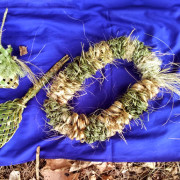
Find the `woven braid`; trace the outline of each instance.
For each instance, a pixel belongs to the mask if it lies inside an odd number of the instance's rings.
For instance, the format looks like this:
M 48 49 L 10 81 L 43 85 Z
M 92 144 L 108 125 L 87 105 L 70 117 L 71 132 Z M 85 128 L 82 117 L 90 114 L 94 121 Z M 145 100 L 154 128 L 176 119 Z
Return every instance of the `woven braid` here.
M 1 103 L 0 110 L 0 119 L 1 123 L 0 128 L 0 147 L 2 147 L 5 143 L 9 141 L 14 134 L 18 128 L 19 126 L 19 122 L 20 122 L 22 118 L 21 114 L 23 111 L 25 107 L 20 104 L 20 100 L 18 99 L 13 100 L 15 101 L 8 101 L 2 104 Z M 9 120 L 12 116 L 14 118 L 11 121 Z M 9 115 L 10 113 L 11 117 Z
M 104 41 L 94 45 L 94 47 L 90 46 L 89 51 L 85 52 L 83 51 L 81 56 L 80 57 L 76 57 L 73 62 L 69 64 L 67 68 L 63 71 L 65 72 L 60 72 L 54 80 L 49 92 L 48 91 L 47 96 L 56 100 L 61 104 L 65 104 L 69 101 L 68 100 L 72 99 L 75 93 L 83 89 L 83 85 L 81 84 L 85 81 L 84 80 L 90 77 L 94 74 L 100 69 L 101 69 L 107 65 L 105 64 L 112 63 L 114 59 L 113 59 L 111 50 L 109 48 L 108 44 Z
M 143 112 L 147 110 L 148 106 L 148 100 L 152 99 L 158 94 L 159 90 L 157 83 L 149 80 L 143 80 L 136 83 L 129 89 L 128 89 L 127 93 L 120 98 L 111 105 L 108 109 L 104 110 L 101 114 L 97 116 L 97 119 L 103 123 L 107 130 L 107 134 L 106 139 L 111 136 L 115 135 L 116 132 L 121 133 L 122 133 L 125 126 L 125 125 L 129 124 L 131 119 L 135 119 L 139 117 Z M 141 109 L 138 103 L 136 104 L 134 99 L 131 97 L 129 95 L 127 99 L 127 95 L 132 91 L 140 96 L 140 103 L 143 103 L 143 109 Z M 138 109 L 138 114 L 134 113 L 134 109 Z M 128 102 L 123 102 L 125 100 Z
M 159 90 L 159 85 L 155 82 L 157 81 L 153 81 L 145 79 L 141 81 L 138 81 L 140 82 L 134 84 L 120 99 L 120 100 L 123 104 L 126 110 L 129 114 L 131 114 L 134 119 L 138 118 L 143 112 L 144 111 L 146 111 L 148 107 L 148 100 L 152 99 L 158 94 Z
M 107 137 L 110 137 L 116 134 L 116 132 L 121 133 L 122 133 L 123 130 L 125 125 L 128 124 L 129 124 L 129 122 L 132 117 L 129 113 L 126 112 L 124 108 L 122 103 L 119 101 L 115 101 L 109 108 L 105 110 L 99 115 L 98 115 L 97 119 L 104 123 L 107 129 Z
M 144 45 L 144 43 L 139 41 L 135 39 L 134 40 L 129 37 L 125 37 L 123 36 L 118 38 L 117 38 L 107 41 L 113 54 L 113 57 L 116 58 L 126 60 L 129 62 L 133 61 L 134 64 L 137 69 L 141 74 L 142 75 L 142 79 L 152 79 L 156 78 L 157 74 L 160 72 L 161 68 L 162 61 L 156 56 L 156 54 L 150 51 L 150 47 Z

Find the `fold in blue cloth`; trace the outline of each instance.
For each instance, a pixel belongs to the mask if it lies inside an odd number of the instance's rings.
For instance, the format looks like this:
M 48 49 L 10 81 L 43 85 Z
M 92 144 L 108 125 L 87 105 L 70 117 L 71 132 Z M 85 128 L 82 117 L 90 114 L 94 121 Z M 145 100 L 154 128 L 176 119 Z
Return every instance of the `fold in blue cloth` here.
M 135 27 L 135 31 L 132 36 L 136 37 L 147 45 L 152 47 L 152 51 L 160 51 L 167 54 L 161 57 L 164 66 L 172 61 L 178 63 L 180 55 L 180 26 L 179 22 L 180 14 L 180 5 L 178 0 L 171 1 L 167 0 L 161 0 L 157 1 L 153 0 L 139 1 L 124 0 L 98 1 L 74 1 L 70 0 L 66 1 L 50 0 L 41 1 L 29 0 L 24 1 L 18 0 L 1 0 L 0 5 L 0 16 L 2 17 L 6 7 L 10 8 L 8 14 L 4 29 L 2 42 L 4 47 L 10 44 L 14 47 L 13 53 L 27 62 L 29 61 L 36 66 L 28 64 L 35 74 L 41 73 L 38 68 L 42 69 L 44 73 L 63 56 L 67 54 L 73 57 L 80 55 L 82 49 L 81 42 L 87 51 L 89 43 L 94 43 L 114 37 L 125 35 L 129 35 Z M 124 131 L 125 142 L 118 134 L 107 141 L 103 142 L 98 142 L 90 145 L 59 136 L 51 131 L 51 127 L 46 124 L 48 120 L 42 108 L 43 101 L 46 99 L 46 94 L 45 89 L 42 89 L 35 98 L 29 102 L 23 114 L 23 118 L 18 130 L 13 137 L 4 147 L 0 149 L 0 166 L 5 165 L 16 164 L 34 160 L 37 146 L 41 146 L 40 158 L 62 158 L 95 161 L 130 162 L 159 161 L 180 161 L 180 130 L 179 132 L 180 111 L 178 97 L 170 94 L 164 94 L 160 93 L 158 97 L 155 101 L 150 102 L 149 112 L 142 115 L 141 119 L 144 125 L 140 124 L 137 126 L 136 122 L 132 120 L 131 127 L 127 126 Z M 116 98 L 124 93 L 129 85 L 135 83 L 139 76 L 134 68 L 132 64 L 124 63 L 120 60 L 117 60 L 122 63 L 116 63 L 116 66 L 112 65 L 108 65 L 101 71 L 106 78 L 103 82 L 93 79 L 89 79 L 85 84 L 92 83 L 92 85 L 87 87 L 85 95 L 73 100 L 76 112 L 90 113 L 94 111 L 98 108 L 108 108 Z M 27 77 L 20 80 L 20 85 L 16 90 L 8 89 L 0 89 L 0 103 L 17 98 L 21 98 L 28 90 L 32 86 Z M 22 57 L 18 56 L 18 46 L 23 45 L 28 47 L 29 53 Z M 100 78 L 103 76 L 98 72 L 95 77 Z M 176 56 L 172 56 L 173 52 Z

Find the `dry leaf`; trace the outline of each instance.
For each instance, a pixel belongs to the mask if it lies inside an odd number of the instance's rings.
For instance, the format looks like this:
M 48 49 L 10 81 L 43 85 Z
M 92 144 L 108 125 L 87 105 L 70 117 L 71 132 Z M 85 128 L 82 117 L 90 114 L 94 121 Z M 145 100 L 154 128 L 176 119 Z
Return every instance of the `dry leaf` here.
M 108 175 L 102 175 L 101 179 L 104 180 L 113 180 L 113 177 Z
M 19 46 L 20 56 L 22 56 L 28 54 L 27 47 L 25 46 Z
M 69 172 L 79 171 L 80 170 L 88 167 L 94 165 L 101 164 L 101 162 L 94 162 L 80 161 L 75 161 L 72 165 Z
M 145 162 L 143 166 L 145 167 L 149 167 L 151 169 L 155 169 L 156 165 L 156 163 L 154 162 L 147 162 L 146 164 Z
M 79 177 L 80 173 L 74 173 L 76 174 L 72 174 L 68 176 L 68 180 L 79 180 Z
M 107 162 L 103 162 L 105 163 L 102 163 L 98 165 L 96 165 L 96 166 L 100 173 L 102 173 L 106 170 L 107 166 Z
M 97 176 L 93 175 L 88 179 L 91 180 L 96 180 L 96 177 Z
M 126 170 L 122 170 L 122 174 L 126 173 L 128 170 L 127 168 Z
M 10 173 L 9 180 L 21 180 L 20 176 L 20 172 L 18 171 L 14 171 L 14 170 Z
M 62 159 L 47 159 L 46 161 L 46 165 L 42 170 L 41 168 L 41 173 L 44 177 L 45 180 L 73 180 L 71 179 L 75 180 L 78 180 L 79 174 L 80 173 L 69 174 L 69 169 L 72 165 L 71 161 L 70 160 Z
M 58 170 L 44 169 L 46 170 L 42 170 L 41 173 L 44 177 L 44 180 L 68 180 L 68 178 L 65 174 L 65 171 Z
M 46 170 L 42 170 L 41 173 L 44 177 L 44 180 L 78 180 L 79 174 L 80 173 L 77 173 L 69 175 L 68 171 L 66 170 L 56 169 L 58 170 L 44 169 Z
M 72 164 L 71 165 L 70 160 L 64 159 L 47 159 L 46 162 L 46 167 L 45 165 L 44 169 L 50 169 L 53 170 L 66 168 L 64 169 L 69 168 L 70 168 Z

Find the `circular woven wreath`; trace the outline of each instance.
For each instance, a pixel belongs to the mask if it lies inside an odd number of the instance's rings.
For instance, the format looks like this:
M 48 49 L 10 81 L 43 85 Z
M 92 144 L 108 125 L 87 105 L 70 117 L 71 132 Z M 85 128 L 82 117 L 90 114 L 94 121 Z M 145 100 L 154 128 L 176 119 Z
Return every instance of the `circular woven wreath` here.
M 148 105 L 148 100 L 153 99 L 158 93 L 161 87 L 165 88 L 178 94 L 180 94 L 178 89 L 180 86 L 179 74 L 171 73 L 166 69 L 161 70 L 162 61 L 157 57 L 155 52 L 151 52 L 149 47 L 145 46 L 144 43 L 130 37 L 121 36 L 121 37 L 106 41 L 102 41 L 90 47 L 87 52 L 82 51 L 81 56 L 76 57 L 72 63 L 68 64 L 67 68 L 56 76 L 47 94 L 48 98 L 44 104 L 44 109 L 49 119 L 50 119 L 49 124 L 53 126 L 54 129 L 62 134 L 67 136 L 72 139 L 80 140 L 81 142 L 92 143 L 96 141 L 103 141 L 114 135 L 117 132 L 122 134 L 125 125 L 130 123 L 130 120 L 139 118 L 143 111 L 147 111 Z M 73 107 L 69 106 L 69 101 L 80 91 L 84 89 L 84 83 L 85 79 L 92 77 L 97 71 L 103 68 L 109 63 L 113 63 L 116 59 L 122 59 L 133 63 L 136 68 L 141 75 L 141 80 L 130 87 L 124 95 L 120 97 L 107 109 L 89 115 L 73 113 Z

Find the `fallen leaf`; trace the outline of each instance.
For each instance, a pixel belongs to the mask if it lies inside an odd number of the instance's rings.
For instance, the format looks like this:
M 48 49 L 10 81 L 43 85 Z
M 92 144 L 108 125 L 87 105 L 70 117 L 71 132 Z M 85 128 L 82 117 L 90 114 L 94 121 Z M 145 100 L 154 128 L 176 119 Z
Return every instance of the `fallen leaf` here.
M 10 173 L 9 180 L 21 180 L 20 176 L 20 172 L 18 171 L 14 171 L 14 170 Z
M 143 166 L 144 167 L 149 167 L 151 169 L 155 169 L 156 165 L 156 163 L 154 162 L 146 162 L 148 163 L 144 163 Z
M 126 170 L 122 170 L 122 172 L 123 174 L 127 172 L 128 170 L 127 168 Z
M 75 161 L 72 165 L 69 172 L 79 171 L 80 170 L 88 167 L 94 165 L 101 164 L 101 162 L 94 162 L 80 161 Z
M 79 180 L 79 177 L 80 173 L 76 173 L 74 174 L 70 174 L 72 175 L 68 176 L 68 180 Z
M 42 169 L 49 169 L 53 170 L 66 168 L 70 168 L 72 164 L 71 165 L 70 160 L 64 159 L 47 159 L 46 162 L 46 166 Z
M 68 180 L 68 178 L 65 174 L 65 171 L 62 171 L 58 169 L 59 170 L 44 169 L 46 170 L 41 171 L 41 173 L 44 177 L 44 180 Z
M 89 180 L 96 180 L 96 176 L 94 175 L 92 175 Z
M 22 56 L 28 54 L 27 47 L 25 46 L 19 46 L 20 56 Z
M 113 180 L 113 177 L 108 175 L 102 175 L 101 179 L 104 180 Z

